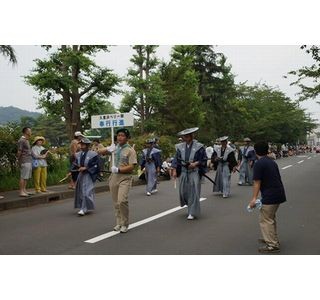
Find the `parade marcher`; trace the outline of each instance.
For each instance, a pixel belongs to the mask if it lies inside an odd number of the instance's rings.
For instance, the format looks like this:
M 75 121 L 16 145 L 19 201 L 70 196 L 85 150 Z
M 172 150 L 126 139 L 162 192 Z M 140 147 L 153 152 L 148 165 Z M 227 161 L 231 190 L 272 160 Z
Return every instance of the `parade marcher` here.
M 210 144 L 209 146 L 207 146 L 205 150 L 206 150 L 207 160 L 207 167 L 210 171 L 211 167 L 211 159 L 213 152 L 213 148 Z
M 104 148 L 104 147 L 101 143 L 99 139 L 93 139 L 91 147 L 91 151 L 92 150 L 98 153 L 100 152 L 98 151 Z M 102 171 L 104 170 L 105 159 L 100 155 L 98 157 L 99 161 L 100 177 L 104 176 L 103 175 Z
M 36 136 L 34 140 L 34 142 L 31 151 L 33 162 L 33 176 L 35 189 L 36 193 L 47 192 L 47 162 L 46 160 L 47 156 L 50 152 L 42 146 L 45 141 L 45 138 L 41 136 Z
M 22 130 L 23 135 L 21 137 L 18 142 L 18 148 L 17 157 L 20 168 L 20 178 L 19 183 L 20 191 L 19 196 L 23 197 L 27 197 L 31 194 L 27 192 L 26 188 L 28 179 L 32 178 L 32 162 L 31 149 L 29 141 L 32 135 L 31 128 L 25 126 Z
M 260 210 L 259 224 L 263 238 L 258 240 L 265 244 L 263 247 L 259 248 L 259 252 L 269 253 L 278 252 L 280 251 L 280 245 L 277 233 L 276 218 L 276 212 L 278 209 L 280 204 L 286 201 L 286 197 L 284 188 L 278 166 L 272 158 L 268 157 L 268 144 L 264 142 L 260 142 L 253 145 L 258 159 L 254 166 L 253 175 L 254 184 L 253 189 L 253 195 L 251 200 L 249 203 L 250 208 L 254 208 L 260 191 L 261 193 L 261 198 L 262 206 Z
M 252 139 L 248 138 L 244 138 L 245 145 L 240 147 L 238 157 L 238 165 L 240 165 L 239 174 L 239 178 L 238 185 L 242 185 L 246 184 L 251 185 L 253 184 L 253 168 L 254 162 L 256 159 L 255 152 L 253 146 L 250 145 Z
M 130 136 L 129 129 L 121 128 L 116 131 L 117 137 L 117 146 L 115 152 L 115 165 L 111 169 L 112 174 L 109 179 L 109 185 L 114 205 L 116 221 L 116 226 L 114 227 L 114 231 L 119 231 L 122 233 L 127 233 L 129 226 L 129 212 L 128 197 L 129 191 L 132 185 L 132 174 L 134 167 L 137 163 L 137 156 L 135 151 L 128 143 Z M 108 147 L 98 152 L 102 154 L 110 152 L 110 148 Z
M 73 169 L 78 171 L 79 173 L 76 183 L 74 207 L 80 209 L 77 215 L 83 216 L 90 210 L 94 210 L 94 196 L 95 198 L 94 184 L 96 180 L 99 173 L 99 166 L 98 155 L 95 151 L 89 150 L 91 142 L 88 138 L 82 138 L 79 143 L 82 151 L 75 153 L 75 161 L 73 165 Z
M 80 143 L 79 143 L 82 138 L 84 138 L 84 136 L 80 131 L 76 131 L 74 134 L 74 138 L 71 142 L 69 152 L 70 150 L 69 156 L 70 154 L 69 160 L 70 158 L 70 169 L 73 169 L 73 165 L 72 164 L 74 163 L 76 155 L 77 152 L 81 151 Z M 68 187 L 70 189 L 75 189 L 76 179 L 77 181 L 78 172 L 71 172 L 71 180 Z
M 141 170 L 145 169 L 145 175 L 147 184 L 146 185 L 146 192 L 147 196 L 151 196 L 151 194 L 153 194 L 157 192 L 157 176 L 160 175 L 161 161 L 161 150 L 158 149 L 154 147 L 154 140 L 149 138 L 146 142 L 146 148 L 142 151 Z
M 215 183 L 213 190 L 215 192 L 221 192 L 224 198 L 228 198 L 230 195 L 231 177 L 231 173 L 236 171 L 237 162 L 235 156 L 235 152 L 234 154 L 235 149 L 228 145 L 228 136 L 224 136 L 219 139 L 221 145 L 215 148 L 211 159 L 215 170 L 216 170 Z
M 176 145 L 176 153 L 173 161 L 171 165 L 173 169 L 172 174 L 174 181 L 178 176 L 179 180 L 179 195 L 181 207 L 188 205 L 188 214 L 187 219 L 192 220 L 200 216 L 200 203 L 201 181 L 201 176 L 206 173 L 207 157 L 203 144 L 194 139 L 194 133 L 200 129 L 196 127 L 184 130 L 178 133 L 178 135 L 182 136 L 184 141 Z

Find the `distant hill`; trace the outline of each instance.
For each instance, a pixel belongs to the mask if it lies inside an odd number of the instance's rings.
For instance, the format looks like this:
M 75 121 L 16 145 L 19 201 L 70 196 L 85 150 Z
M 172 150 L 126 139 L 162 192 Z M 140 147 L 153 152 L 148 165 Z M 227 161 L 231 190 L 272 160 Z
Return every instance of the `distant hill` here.
M 20 109 L 16 107 L 11 106 L 7 107 L 1 107 L 0 105 L 0 124 L 5 124 L 9 122 L 19 122 L 21 117 L 25 117 L 25 116 L 34 118 L 38 118 L 41 114 L 36 112 L 32 112 L 25 110 Z

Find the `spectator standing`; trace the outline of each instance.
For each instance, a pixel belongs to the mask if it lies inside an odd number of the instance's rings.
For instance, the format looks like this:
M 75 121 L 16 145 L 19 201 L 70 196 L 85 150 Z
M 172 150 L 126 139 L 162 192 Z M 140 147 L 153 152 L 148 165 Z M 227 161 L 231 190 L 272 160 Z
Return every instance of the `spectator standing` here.
M 22 130 L 22 135 L 17 144 L 18 149 L 17 154 L 18 163 L 20 168 L 20 177 L 19 184 L 20 190 L 19 195 L 22 197 L 27 197 L 32 193 L 28 193 L 26 189 L 27 183 L 27 182 L 32 176 L 32 162 L 31 149 L 29 139 L 31 138 L 32 132 L 30 127 L 24 127 Z
M 262 239 L 259 240 L 265 244 L 265 246 L 259 248 L 259 252 L 267 253 L 280 252 L 280 245 L 277 232 L 276 213 L 280 204 L 286 201 L 286 197 L 278 166 L 272 158 L 268 157 L 268 144 L 264 142 L 260 142 L 253 145 L 258 159 L 254 166 L 253 175 L 254 184 L 253 189 L 253 195 L 249 205 L 253 209 L 255 206 L 260 191 L 262 197 L 261 199 L 262 205 L 260 212 L 259 222 L 262 235 Z
M 47 192 L 47 163 L 46 159 L 49 152 L 48 150 L 43 147 L 44 141 L 45 143 L 45 138 L 41 136 L 36 136 L 34 140 L 34 142 L 31 151 L 33 162 L 33 176 L 35 189 L 36 193 Z

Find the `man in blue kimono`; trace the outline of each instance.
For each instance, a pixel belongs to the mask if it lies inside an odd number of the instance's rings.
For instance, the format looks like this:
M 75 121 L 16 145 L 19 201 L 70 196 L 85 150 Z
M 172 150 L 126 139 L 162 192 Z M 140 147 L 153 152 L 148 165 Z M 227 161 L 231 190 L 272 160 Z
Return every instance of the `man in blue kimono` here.
M 235 156 L 235 149 L 228 145 L 228 136 L 224 136 L 219 139 L 221 145 L 215 148 L 211 159 L 215 170 L 216 170 L 215 184 L 213 190 L 214 192 L 218 192 L 222 193 L 223 198 L 227 198 L 230 196 L 231 178 L 231 173 L 236 171 L 237 162 Z
M 146 148 L 142 151 L 141 170 L 145 169 L 145 175 L 147 183 L 146 188 L 146 192 L 147 196 L 151 196 L 151 194 L 153 194 L 157 192 L 157 177 L 160 173 L 161 163 L 161 150 L 158 149 L 154 147 L 154 140 L 149 138 L 146 142 Z
M 188 214 L 187 219 L 192 220 L 200 216 L 200 203 L 201 181 L 201 176 L 206 173 L 207 159 L 206 152 L 203 144 L 194 139 L 194 133 L 200 129 L 196 127 L 183 130 L 177 134 L 183 138 L 183 142 L 176 145 L 176 153 L 172 165 L 173 170 L 172 175 L 175 180 L 179 176 L 179 194 L 181 207 L 188 205 Z
M 76 153 L 75 158 L 74 166 L 74 170 L 79 172 L 79 174 L 76 182 L 74 207 L 80 209 L 78 213 L 79 216 L 83 216 L 90 210 L 94 210 L 94 184 L 96 180 L 99 173 L 99 158 L 97 152 L 89 150 L 91 142 L 88 138 L 82 138 L 80 141 L 81 151 Z
M 245 138 L 244 141 L 246 143 L 245 145 L 240 147 L 239 151 L 238 160 L 238 164 L 240 164 L 239 176 L 239 180 L 238 185 L 242 185 L 246 184 L 251 185 L 253 184 L 253 165 L 256 158 L 254 147 L 250 145 L 251 141 L 251 139 L 249 138 Z

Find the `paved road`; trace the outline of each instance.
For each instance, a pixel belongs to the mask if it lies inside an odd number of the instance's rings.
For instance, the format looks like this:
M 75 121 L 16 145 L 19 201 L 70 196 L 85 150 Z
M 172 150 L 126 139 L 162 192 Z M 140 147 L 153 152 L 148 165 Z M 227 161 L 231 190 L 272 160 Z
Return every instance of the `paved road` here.
M 164 212 L 168 214 L 133 228 L 126 234 L 117 234 L 93 243 L 85 242 L 103 234 L 111 232 L 114 225 L 113 211 L 110 193 L 98 193 L 96 199 L 96 211 L 84 217 L 78 217 L 73 207 L 73 199 L 68 199 L 33 207 L 0 212 L 0 254 L 257 254 L 257 240 L 260 236 L 257 212 L 249 213 L 244 210 L 252 192 L 252 187 L 240 187 L 236 185 L 237 175 L 232 176 L 232 197 L 225 199 L 212 193 L 212 184 L 207 181 L 202 187 L 202 197 L 206 198 L 201 202 L 202 215 L 199 220 L 186 221 L 186 208 L 178 209 L 177 190 L 174 189 L 172 180 L 161 182 L 158 193 L 150 197 L 145 196 L 144 186 L 137 186 L 132 189 L 130 196 L 130 219 L 132 224 Z M 319 181 L 320 173 L 320 155 L 306 154 L 306 155 L 287 158 L 278 161 L 287 194 L 288 201 L 279 208 L 278 215 L 278 228 L 282 249 L 281 254 L 320 254 L 320 239 L 318 232 L 320 225 Z M 177 208 L 174 212 L 166 211 Z

